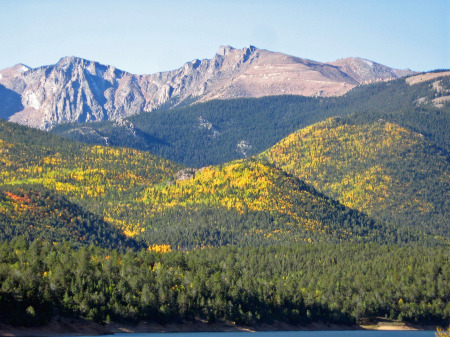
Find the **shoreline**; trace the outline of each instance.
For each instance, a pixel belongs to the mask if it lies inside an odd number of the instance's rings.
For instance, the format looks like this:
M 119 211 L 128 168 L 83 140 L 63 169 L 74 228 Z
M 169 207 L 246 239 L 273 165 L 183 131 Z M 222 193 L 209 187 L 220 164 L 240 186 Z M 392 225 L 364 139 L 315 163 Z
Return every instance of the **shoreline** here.
M 391 322 L 381 321 L 372 325 L 342 325 L 334 324 L 314 323 L 306 325 L 294 325 L 278 322 L 272 325 L 262 324 L 253 327 L 241 326 L 235 325 L 229 322 L 222 322 L 212 325 L 200 320 L 194 322 L 178 323 L 174 323 L 163 325 L 152 323 L 141 323 L 137 325 L 130 325 L 114 323 L 108 324 L 102 324 L 80 319 L 58 318 L 60 319 L 53 319 L 47 326 L 30 328 L 22 327 L 15 327 L 0 323 L 0 336 L 11 337 L 25 337 L 34 336 L 38 337 L 51 336 L 92 336 L 111 335 L 117 333 L 136 333 L 189 332 L 246 332 L 269 331 L 303 331 L 366 330 L 397 331 L 401 330 L 405 331 L 418 330 L 436 330 L 436 326 L 409 324 L 398 322 Z

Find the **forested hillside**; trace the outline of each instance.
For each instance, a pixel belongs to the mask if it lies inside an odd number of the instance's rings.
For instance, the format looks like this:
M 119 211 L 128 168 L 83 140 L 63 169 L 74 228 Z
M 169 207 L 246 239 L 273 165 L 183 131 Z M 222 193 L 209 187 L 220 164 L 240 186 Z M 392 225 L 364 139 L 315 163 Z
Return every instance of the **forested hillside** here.
M 128 218 L 120 214 L 127 212 L 126 203 L 134 199 L 141 189 L 154 184 L 173 179 L 173 174 L 179 170 L 181 166 L 144 152 L 123 148 L 109 148 L 97 146 L 88 146 L 75 142 L 69 141 L 57 136 L 11 123 L 0 122 L 0 161 L 1 165 L 0 176 L 3 185 L 39 184 L 67 197 L 72 201 L 82 206 L 87 210 L 104 218 L 131 236 L 134 226 L 127 222 Z
M 99 216 L 87 211 L 63 197 L 39 186 L 21 186 L 0 186 L 0 242 L 7 241 L 20 237 L 30 242 L 40 240 L 55 244 L 67 242 L 74 247 L 87 246 L 91 244 L 105 248 L 124 250 L 128 248 L 138 249 L 146 246 L 136 242 L 132 239 L 127 237 L 117 228 L 106 222 Z
M 353 115 L 357 121 L 375 121 L 382 119 L 396 123 L 415 132 L 423 134 L 425 138 L 446 150 L 450 151 L 450 137 L 448 137 L 448 126 L 450 122 L 450 110 L 448 100 L 438 104 L 436 99 L 450 92 L 449 75 L 439 78 L 411 85 L 402 79 L 360 86 L 341 97 L 318 98 L 295 96 L 285 96 L 265 97 L 258 99 L 242 99 L 215 101 L 166 111 L 162 110 L 139 114 L 122 121 L 112 122 L 61 125 L 54 128 L 52 132 L 77 140 L 104 145 L 126 146 L 149 151 L 190 167 L 201 167 L 259 154 L 296 130 L 324 120 L 328 117 Z
M 175 173 L 180 167 L 170 162 L 136 150 L 83 145 L 65 140 L 55 136 L 9 123 L 2 122 L 2 160 L 4 164 L 1 173 L 4 186 L 21 186 L 25 184 L 39 184 L 67 197 L 72 202 L 99 216 L 129 236 L 148 244 L 169 245 L 173 248 L 190 249 L 203 246 L 232 245 L 263 245 L 281 242 L 338 242 L 345 241 L 404 242 L 421 240 L 430 244 L 433 239 L 418 228 L 410 228 L 373 221 L 362 213 L 354 211 L 328 198 L 300 180 L 272 166 L 249 159 L 215 167 L 209 167 L 198 170 L 184 170 L 188 179 L 178 181 Z
M 145 210 L 140 210 L 147 213 L 143 220 L 143 237 L 162 240 L 157 243 L 168 243 L 190 248 L 202 245 L 218 245 L 237 244 L 241 245 L 268 244 L 306 241 L 311 242 L 341 242 L 345 241 L 360 242 L 406 242 L 410 240 L 426 239 L 416 232 L 375 222 L 363 214 L 352 210 L 319 193 L 304 182 L 274 167 L 252 160 L 243 160 L 216 167 L 207 167 L 195 173 L 195 177 L 163 186 L 157 185 L 143 190 L 141 200 Z
M 312 185 L 325 194 L 337 199 L 347 206 L 361 211 L 387 222 L 397 223 L 436 235 L 449 236 L 448 218 L 450 213 L 450 182 L 449 159 L 447 152 L 426 141 L 423 135 L 408 130 L 396 124 L 381 120 L 374 122 L 355 123 L 353 117 L 343 118 L 334 118 L 300 130 L 290 135 L 270 149 L 259 155 L 263 158 Z
M 399 232 L 395 229 L 373 221 L 363 214 L 353 211 L 322 195 L 306 184 L 276 168 L 251 160 L 235 162 L 219 167 L 210 167 L 190 173 L 196 177 L 178 181 L 174 174 L 180 167 L 167 161 L 136 150 L 81 145 L 45 133 L 4 122 L 2 126 L 2 183 L 5 187 L 38 184 L 65 196 L 123 231 L 127 236 L 142 240 L 149 244 L 170 245 L 175 248 L 189 249 L 200 246 L 266 244 L 277 242 L 320 241 L 356 241 L 403 242 L 421 237 L 419 233 Z

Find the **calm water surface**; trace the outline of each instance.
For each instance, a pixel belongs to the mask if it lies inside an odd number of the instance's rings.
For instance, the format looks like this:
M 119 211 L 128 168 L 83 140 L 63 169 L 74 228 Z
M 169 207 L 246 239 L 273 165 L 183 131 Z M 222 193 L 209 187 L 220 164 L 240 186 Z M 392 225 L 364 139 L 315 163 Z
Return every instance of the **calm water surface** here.
M 275 331 L 270 332 L 210 332 L 188 333 L 184 332 L 176 333 L 131 333 L 108 335 L 103 336 L 105 337 L 435 337 L 435 331 Z

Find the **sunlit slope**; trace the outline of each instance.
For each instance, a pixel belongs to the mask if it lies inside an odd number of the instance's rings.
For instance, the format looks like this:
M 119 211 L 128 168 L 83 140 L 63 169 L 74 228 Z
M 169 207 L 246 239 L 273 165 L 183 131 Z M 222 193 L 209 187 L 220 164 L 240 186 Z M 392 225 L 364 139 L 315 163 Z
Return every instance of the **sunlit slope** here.
M 293 133 L 259 156 L 313 185 L 322 192 L 350 207 L 362 211 L 385 221 L 390 221 L 435 234 L 449 235 L 448 223 L 450 192 L 449 186 L 450 177 L 448 156 L 436 147 L 424 140 L 424 136 L 410 131 L 396 124 L 380 120 L 371 123 L 351 124 L 344 119 L 334 118 L 313 125 Z
M 179 166 L 169 161 L 152 155 L 148 153 L 130 149 L 118 148 L 109 148 L 97 146 L 88 146 L 67 140 L 47 133 L 6 122 L 0 122 L 0 181 L 2 185 L 38 184 L 66 196 L 72 201 L 84 206 L 88 210 L 104 217 L 109 221 L 126 231 L 130 230 L 127 218 L 120 215 L 126 202 L 135 198 L 138 191 L 143 188 L 172 178 L 173 174 L 179 170 Z
M 196 247 L 226 245 L 263 245 L 276 243 L 311 242 L 403 242 L 425 238 L 419 231 L 400 230 L 396 227 L 373 220 L 361 212 L 355 211 L 319 193 L 316 189 L 273 165 L 261 163 L 257 160 L 241 160 L 222 165 L 206 167 L 196 171 L 193 177 L 183 180 L 176 180 L 177 174 L 181 167 L 171 162 L 140 151 L 130 149 L 83 145 L 39 131 L 4 122 L 0 126 L 1 143 L 0 168 L 1 185 L 7 192 L 9 188 L 25 189 L 28 185 L 41 186 L 77 205 L 118 229 L 127 236 L 149 245 L 169 245 L 173 248 L 190 249 Z M 61 228 L 67 222 L 62 218 Z
M 0 241 L 21 237 L 29 241 L 38 239 L 51 244 L 67 242 L 76 247 L 93 244 L 101 247 L 114 249 L 137 248 L 144 246 L 126 237 L 121 231 L 94 214 L 71 202 L 64 197 L 38 186 L 19 187 L 15 186 L 1 186 L 0 191 Z
M 240 160 L 221 166 L 203 168 L 195 173 L 195 177 L 165 185 L 154 186 L 144 190 L 140 201 L 146 205 L 148 221 L 142 236 L 182 246 L 192 246 L 198 244 L 239 244 L 252 243 L 265 244 L 273 242 L 322 241 L 389 241 L 401 240 L 391 228 L 375 222 L 360 212 L 354 211 L 323 195 L 307 184 L 277 168 L 254 160 Z

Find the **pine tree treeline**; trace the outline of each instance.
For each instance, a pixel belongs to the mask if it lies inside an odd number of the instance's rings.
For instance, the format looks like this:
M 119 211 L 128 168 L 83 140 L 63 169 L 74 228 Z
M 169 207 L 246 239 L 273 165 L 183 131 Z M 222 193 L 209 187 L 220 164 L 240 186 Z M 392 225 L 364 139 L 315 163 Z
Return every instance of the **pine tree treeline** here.
M 199 318 L 211 323 L 222 320 L 249 325 L 278 321 L 294 324 L 305 324 L 318 321 L 351 325 L 360 321 L 382 317 L 417 323 L 448 324 L 450 317 L 450 267 L 448 251 L 445 247 L 431 249 L 414 246 L 403 247 L 370 244 L 308 245 L 235 248 L 230 247 L 202 249 L 188 252 L 154 253 L 147 250 L 120 252 L 91 246 L 75 250 L 69 246 L 38 241 L 28 244 L 22 238 L 0 244 L 0 320 L 12 324 L 42 325 L 54 315 L 85 318 L 99 322 L 182 322 Z

